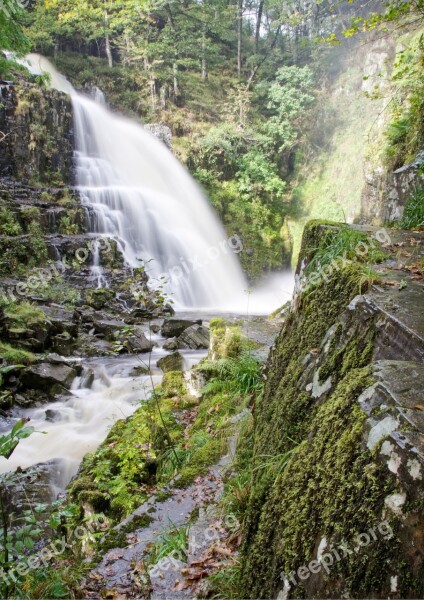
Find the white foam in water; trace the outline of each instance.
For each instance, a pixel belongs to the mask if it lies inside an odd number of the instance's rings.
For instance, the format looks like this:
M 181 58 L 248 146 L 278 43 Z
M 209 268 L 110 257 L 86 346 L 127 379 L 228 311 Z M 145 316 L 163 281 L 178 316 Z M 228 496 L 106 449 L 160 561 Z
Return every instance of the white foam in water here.
M 29 417 L 31 426 L 37 431 L 21 442 L 8 460 L 0 459 L 0 473 L 14 470 L 18 467 L 26 468 L 34 464 L 47 462 L 54 459 L 60 462 L 61 480 L 56 482 L 61 487 L 65 485 L 76 471 L 84 455 L 96 449 L 105 438 L 110 428 L 117 420 L 126 418 L 133 413 L 141 401 L 149 395 L 152 389 L 152 382 L 149 376 L 134 378 L 125 373 L 119 373 L 119 361 L 113 359 L 115 364 L 108 365 L 106 358 L 104 363 L 94 367 L 96 378 L 91 389 L 73 389 L 71 398 L 39 407 L 23 410 L 20 416 Z M 46 421 L 46 410 L 54 411 L 54 421 Z M 156 375 L 153 378 L 153 385 L 159 384 L 161 377 Z M 137 366 L 137 359 L 132 358 L 132 367 Z M 77 388 L 79 377 L 72 387 Z M 110 374 L 104 371 L 105 363 Z

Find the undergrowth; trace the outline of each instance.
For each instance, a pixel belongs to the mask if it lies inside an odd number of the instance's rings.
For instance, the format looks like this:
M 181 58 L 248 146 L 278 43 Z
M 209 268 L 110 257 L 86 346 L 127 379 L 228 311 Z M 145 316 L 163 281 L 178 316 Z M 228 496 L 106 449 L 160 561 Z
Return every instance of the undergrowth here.
M 402 219 L 399 224 L 400 227 L 406 229 L 411 229 L 424 227 L 424 185 L 420 188 L 416 189 L 414 193 L 412 194 L 405 207 Z

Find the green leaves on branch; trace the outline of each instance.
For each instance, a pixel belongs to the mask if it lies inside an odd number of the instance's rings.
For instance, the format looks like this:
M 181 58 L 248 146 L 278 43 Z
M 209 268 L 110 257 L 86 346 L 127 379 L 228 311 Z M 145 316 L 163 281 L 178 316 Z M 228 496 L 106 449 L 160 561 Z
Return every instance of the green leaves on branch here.
M 11 432 L 5 435 L 0 437 L 0 455 L 7 459 L 11 456 L 21 440 L 27 438 L 34 432 L 34 428 L 30 426 L 26 426 L 27 421 L 24 419 L 20 419 L 14 426 Z

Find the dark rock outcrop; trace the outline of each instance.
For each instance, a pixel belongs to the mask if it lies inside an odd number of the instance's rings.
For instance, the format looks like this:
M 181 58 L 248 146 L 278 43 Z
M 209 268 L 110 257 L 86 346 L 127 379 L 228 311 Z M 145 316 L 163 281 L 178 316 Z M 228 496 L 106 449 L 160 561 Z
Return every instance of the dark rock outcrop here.
M 162 326 L 161 333 L 163 337 L 171 338 L 180 336 L 186 329 L 192 326 L 202 324 L 201 320 L 194 321 L 174 318 L 170 318 L 165 320 Z
M 209 329 L 201 325 L 194 325 L 184 330 L 184 331 L 177 339 L 178 348 L 183 348 L 196 349 L 208 349 L 210 341 L 210 334 Z
M 0 129 L 7 135 L 2 143 L 2 152 L 0 156 L 0 177 L 12 177 L 18 180 L 29 182 L 35 178 L 43 183 L 51 183 L 58 180 L 65 184 L 73 184 L 73 125 L 71 100 L 67 95 L 53 90 L 41 90 L 38 86 L 27 84 L 20 86 L 2 87 L 2 107 L 0 111 Z

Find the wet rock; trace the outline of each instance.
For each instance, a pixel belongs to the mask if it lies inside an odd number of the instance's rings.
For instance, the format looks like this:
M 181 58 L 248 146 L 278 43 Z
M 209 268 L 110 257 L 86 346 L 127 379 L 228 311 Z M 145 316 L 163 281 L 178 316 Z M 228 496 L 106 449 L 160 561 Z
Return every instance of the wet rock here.
M 99 339 L 89 334 L 85 333 L 81 333 L 78 340 L 78 346 L 73 355 L 82 356 L 86 356 L 90 357 L 99 356 L 109 356 L 114 354 L 114 350 L 112 344 L 108 341 L 103 339 Z
M 19 394 L 16 394 L 14 398 L 15 404 L 24 408 L 27 408 L 31 406 L 45 404 L 51 401 L 52 397 L 46 393 L 41 390 L 27 390 Z
M 46 421 L 52 422 L 56 422 L 60 420 L 61 416 L 59 411 L 51 409 L 48 409 L 45 411 Z
M 175 371 L 183 371 L 183 356 L 178 352 L 174 352 L 174 353 L 164 357 L 160 359 L 157 363 L 158 367 L 164 372 Z
M 60 481 L 60 464 L 56 461 L 52 461 L 39 464 L 24 470 L 18 468 L 16 472 L 4 474 L 0 476 L 0 484 L 5 491 L 6 512 L 11 513 L 20 514 L 26 510 L 31 509 L 38 504 L 51 503 L 53 499 L 52 494 L 52 483 Z
M 76 375 L 76 370 L 64 364 L 60 365 L 54 365 L 47 363 L 43 363 L 28 368 L 23 371 L 21 378 L 21 382 L 24 387 L 31 390 L 41 390 L 51 397 L 58 393 L 68 390 L 72 382 Z
M 101 309 L 110 301 L 115 299 L 116 295 L 113 289 L 107 288 L 99 288 L 101 289 L 91 290 L 86 294 L 85 300 L 87 304 L 97 310 Z
M 46 318 L 52 327 L 52 335 L 68 333 L 70 337 L 76 337 L 78 333 L 79 314 L 74 311 L 67 310 L 57 305 L 52 305 L 50 306 L 46 306 L 40 307 L 46 316 Z
M 179 348 L 202 349 L 208 349 L 210 342 L 210 334 L 209 329 L 201 325 L 193 325 L 185 330 L 178 338 L 177 342 Z
M 181 572 L 183 568 L 187 568 L 187 564 L 177 559 L 172 555 L 161 559 L 158 564 L 149 569 L 149 575 L 152 591 L 150 596 L 150 600 L 168 600 L 172 592 L 172 598 L 176 600 L 192 598 L 191 590 L 175 591 L 182 578 Z
M 201 325 L 203 321 L 199 320 L 195 321 L 181 319 L 171 318 L 165 320 L 162 326 L 161 332 L 163 336 L 167 338 L 176 337 L 180 336 L 185 330 L 192 326 L 197 325 Z
M 110 341 L 114 341 L 116 339 L 116 335 L 120 333 L 126 326 L 125 322 L 118 320 L 108 320 L 98 319 L 94 318 L 94 328 L 97 333 L 104 335 L 106 339 Z
M 130 373 L 129 375 L 132 377 L 139 377 L 145 375 L 149 375 L 151 372 L 149 368 L 139 365 L 141 366 L 134 367 Z
M 177 350 L 179 347 L 178 342 L 178 338 L 174 337 L 169 339 L 163 344 L 163 348 L 166 350 L 171 351 Z
M 55 352 L 65 357 L 71 356 L 75 348 L 75 339 L 73 339 L 69 333 L 65 332 L 56 336 L 52 339 L 52 347 Z
M 160 332 L 161 328 L 162 327 L 158 324 L 151 324 L 150 327 L 150 331 L 151 329 L 152 333 L 158 334 Z
M 134 327 L 131 334 L 127 336 L 126 341 L 126 345 L 129 351 L 134 353 L 138 353 L 151 352 L 154 346 L 154 345 L 146 336 L 144 332 L 141 328 Z
M 94 381 L 95 375 L 93 370 L 92 369 L 88 369 L 83 371 L 83 373 L 81 377 L 80 388 L 89 389 L 92 387 Z

